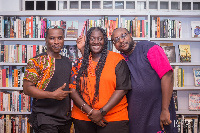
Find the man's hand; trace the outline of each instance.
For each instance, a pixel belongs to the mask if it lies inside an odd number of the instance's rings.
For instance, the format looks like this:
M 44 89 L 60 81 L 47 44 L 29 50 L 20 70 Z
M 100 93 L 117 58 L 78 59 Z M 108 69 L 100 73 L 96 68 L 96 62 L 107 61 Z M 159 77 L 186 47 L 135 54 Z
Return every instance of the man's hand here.
M 170 120 L 170 114 L 169 110 L 163 110 L 162 112 L 161 110 L 160 121 L 160 125 L 162 130 L 164 130 L 164 125 L 169 125 L 173 122 Z
M 77 39 L 76 44 L 77 42 L 77 47 L 80 51 L 83 57 L 85 44 L 86 38 L 87 37 L 83 34 L 81 34 Z
M 56 90 L 52 92 L 53 94 L 53 99 L 60 100 L 64 100 L 62 99 L 66 98 L 66 95 L 67 97 L 69 93 L 72 93 L 72 91 L 64 91 L 62 90 L 66 87 L 66 83 L 64 83 L 63 86 L 60 87 Z

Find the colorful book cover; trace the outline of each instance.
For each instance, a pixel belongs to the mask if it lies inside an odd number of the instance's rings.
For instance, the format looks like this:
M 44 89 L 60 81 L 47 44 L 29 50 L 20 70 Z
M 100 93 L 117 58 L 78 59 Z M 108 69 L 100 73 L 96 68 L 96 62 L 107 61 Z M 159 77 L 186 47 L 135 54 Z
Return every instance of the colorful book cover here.
M 180 62 L 191 62 L 191 56 L 190 45 L 179 45 L 178 48 L 179 46 L 179 50 Z
M 199 94 L 197 93 L 189 93 L 189 110 L 192 111 L 197 111 L 200 106 L 199 103 Z
M 200 68 L 193 68 L 194 81 L 194 85 L 197 87 L 200 86 Z
M 192 35 L 193 38 L 198 37 L 200 37 L 200 21 L 191 21 L 191 25 Z
M 67 32 L 66 37 L 69 38 L 77 38 L 78 36 L 78 21 L 67 21 L 66 24 L 66 28 Z

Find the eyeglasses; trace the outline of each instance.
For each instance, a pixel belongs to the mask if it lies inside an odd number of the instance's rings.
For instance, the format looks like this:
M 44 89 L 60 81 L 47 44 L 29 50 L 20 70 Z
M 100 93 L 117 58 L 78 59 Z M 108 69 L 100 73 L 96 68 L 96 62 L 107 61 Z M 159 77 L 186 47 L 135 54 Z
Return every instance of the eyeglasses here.
M 113 39 L 113 43 L 118 43 L 120 41 L 120 37 L 121 39 L 125 39 L 128 34 L 126 33 L 122 34 L 120 34 L 122 35 Z
M 96 37 L 98 38 L 90 37 L 90 41 L 93 42 L 97 39 L 98 42 L 102 41 L 104 39 L 101 37 Z

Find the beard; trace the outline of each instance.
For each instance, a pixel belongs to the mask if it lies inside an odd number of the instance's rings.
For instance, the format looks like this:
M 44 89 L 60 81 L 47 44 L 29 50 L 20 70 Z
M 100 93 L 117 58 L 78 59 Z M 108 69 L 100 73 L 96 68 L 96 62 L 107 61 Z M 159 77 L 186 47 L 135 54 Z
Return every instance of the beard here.
M 131 50 L 132 52 L 132 50 L 134 47 L 134 41 L 132 39 L 131 42 L 130 41 L 128 49 L 123 52 L 125 53 L 129 53 Z

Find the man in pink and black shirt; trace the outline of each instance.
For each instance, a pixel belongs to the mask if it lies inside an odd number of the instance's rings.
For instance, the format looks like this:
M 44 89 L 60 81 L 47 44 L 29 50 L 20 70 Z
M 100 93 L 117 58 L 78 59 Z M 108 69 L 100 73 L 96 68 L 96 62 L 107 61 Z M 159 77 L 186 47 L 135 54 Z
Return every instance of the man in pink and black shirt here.
M 157 133 L 166 131 L 168 133 L 177 133 L 175 108 L 174 106 L 172 94 L 173 90 L 173 70 L 162 48 L 156 44 L 152 42 L 148 41 L 143 41 L 136 43 L 133 40 L 131 36 L 125 28 L 119 28 L 114 30 L 111 38 L 117 50 L 118 50 L 123 54 L 125 58 L 131 73 L 131 77 L 132 89 L 128 94 L 128 104 L 130 133 Z

